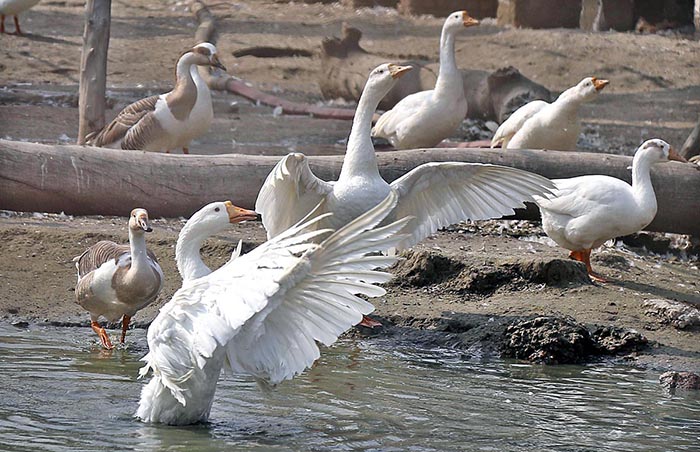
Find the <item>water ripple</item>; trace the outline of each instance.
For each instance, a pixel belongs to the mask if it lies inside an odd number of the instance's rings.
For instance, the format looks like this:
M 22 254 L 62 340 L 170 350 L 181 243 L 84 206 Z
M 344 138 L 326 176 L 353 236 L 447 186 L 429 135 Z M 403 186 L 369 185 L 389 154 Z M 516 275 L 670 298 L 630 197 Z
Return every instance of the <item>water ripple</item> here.
M 513 451 L 517 450 L 588 451 L 695 451 L 700 440 L 700 397 L 697 393 L 666 394 L 659 386 L 657 373 L 633 368 L 609 366 L 538 366 L 512 362 L 469 360 L 454 350 L 418 350 L 381 340 L 346 341 L 323 352 L 320 362 L 300 377 L 271 391 L 262 392 L 250 378 L 226 375 L 220 382 L 210 424 L 185 428 L 144 425 L 131 418 L 143 383 L 135 379 L 146 344 L 144 331 L 129 332 L 130 346 L 106 353 L 99 349 L 89 328 L 33 328 L 23 330 L 0 324 L 0 378 L 4 382 L 0 410 L 0 451 L 44 450 L 55 451 L 131 450 L 136 451 L 167 450 L 192 452 L 230 449 L 239 450 Z

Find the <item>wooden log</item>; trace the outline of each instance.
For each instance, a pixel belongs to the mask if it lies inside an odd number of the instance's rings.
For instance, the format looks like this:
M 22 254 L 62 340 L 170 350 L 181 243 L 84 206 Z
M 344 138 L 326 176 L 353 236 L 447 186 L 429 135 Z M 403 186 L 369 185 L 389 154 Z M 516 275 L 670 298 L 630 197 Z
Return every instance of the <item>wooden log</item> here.
M 83 46 L 81 60 L 79 98 L 79 122 L 78 143 L 83 144 L 87 135 L 92 132 L 102 129 L 105 124 L 106 96 L 105 98 L 107 58 L 110 34 L 111 10 L 111 0 L 88 0 L 86 4 L 85 26 L 83 38 Z
M 188 216 L 208 202 L 226 199 L 244 207 L 251 208 L 268 173 L 280 157 L 229 154 L 212 156 L 151 153 L 79 146 L 47 145 L 0 140 L 0 209 L 25 211 L 62 212 L 78 215 L 90 214 L 125 215 L 135 207 L 144 207 L 156 217 Z M 630 182 L 631 157 L 614 155 L 560 151 L 438 148 L 417 150 L 378 152 L 381 175 L 388 181 L 392 181 L 418 165 L 433 161 L 456 161 L 499 164 L 520 168 L 551 178 L 571 177 L 586 174 L 606 174 Z M 672 162 L 653 167 L 652 177 L 659 205 L 658 214 L 647 230 L 700 235 L 700 172 L 696 165 Z M 313 172 L 325 180 L 337 180 L 343 156 L 310 156 Z

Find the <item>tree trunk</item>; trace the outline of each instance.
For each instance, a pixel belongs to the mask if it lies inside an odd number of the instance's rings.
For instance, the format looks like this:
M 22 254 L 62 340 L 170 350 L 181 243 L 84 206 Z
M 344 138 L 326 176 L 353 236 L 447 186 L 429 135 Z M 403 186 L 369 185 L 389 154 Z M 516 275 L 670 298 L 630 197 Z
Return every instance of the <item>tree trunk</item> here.
M 700 118 L 698 122 L 684 143 L 679 153 L 687 159 L 700 154 Z
M 164 154 L 77 146 L 46 145 L 0 140 L 0 209 L 24 211 L 57 212 L 79 215 L 93 214 L 126 215 L 135 207 L 144 207 L 155 216 L 173 217 L 190 215 L 208 202 L 229 199 L 235 204 L 251 208 L 268 173 L 279 160 L 280 156 L 253 156 L 232 154 L 212 156 Z M 631 182 L 631 157 L 613 155 L 558 151 L 476 149 L 439 149 L 378 152 L 380 172 L 387 181 L 392 181 L 419 165 L 430 161 L 458 161 L 507 165 L 538 173 L 550 178 L 562 178 L 588 174 L 605 174 Z M 695 165 L 671 162 L 653 167 L 652 176 L 659 206 L 657 217 L 647 230 L 700 235 L 700 173 Z M 313 173 L 325 180 L 337 180 L 343 156 L 310 156 Z
M 700 32 L 700 0 L 695 0 L 694 5 L 694 24 L 696 32 Z
M 100 130 L 105 124 L 105 100 L 107 56 L 110 34 L 111 8 L 111 0 L 87 0 L 86 7 L 85 26 L 83 40 L 83 47 L 81 59 L 79 101 L 79 121 L 78 144 L 83 144 L 87 135 L 92 132 Z

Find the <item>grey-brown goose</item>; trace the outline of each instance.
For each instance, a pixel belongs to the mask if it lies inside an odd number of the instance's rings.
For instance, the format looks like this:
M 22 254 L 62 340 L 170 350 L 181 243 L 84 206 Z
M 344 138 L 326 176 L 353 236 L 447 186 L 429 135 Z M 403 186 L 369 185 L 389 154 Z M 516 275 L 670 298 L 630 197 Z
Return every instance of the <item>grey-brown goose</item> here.
M 226 70 L 218 58 L 216 47 L 206 42 L 197 45 L 180 57 L 176 67 L 176 84 L 174 89 L 167 93 L 142 99 L 131 104 L 124 108 L 111 123 L 98 132 L 87 135 L 86 142 L 91 145 L 129 150 L 143 150 L 161 152 L 169 152 L 174 149 L 182 148 L 184 153 L 188 153 L 189 142 L 207 132 L 213 118 L 213 111 L 210 91 L 206 83 L 199 74 L 197 66 L 212 66 Z
M 124 343 L 127 330 L 132 316 L 139 310 L 147 306 L 155 300 L 163 285 L 163 274 L 155 255 L 146 248 L 145 233 L 153 231 L 149 224 L 148 214 L 145 209 L 137 208 L 132 211 L 128 222 L 129 236 L 129 245 L 122 245 L 109 241 L 101 241 L 90 247 L 81 255 L 74 259 L 78 272 L 78 281 L 75 289 L 77 302 L 90 313 L 92 329 L 97 333 L 104 347 L 108 349 L 114 348 L 105 330 L 99 323 L 100 315 L 111 321 L 122 319 L 122 328 L 121 343 Z

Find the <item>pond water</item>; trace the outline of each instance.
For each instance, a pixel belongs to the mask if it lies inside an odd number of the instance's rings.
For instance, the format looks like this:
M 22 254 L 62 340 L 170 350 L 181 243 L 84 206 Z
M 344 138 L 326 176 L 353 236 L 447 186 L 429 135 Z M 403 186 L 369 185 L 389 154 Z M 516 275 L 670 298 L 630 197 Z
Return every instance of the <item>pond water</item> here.
M 496 360 L 484 362 L 451 350 L 420 350 L 384 339 L 345 340 L 323 352 L 320 362 L 311 370 L 269 392 L 263 392 L 249 378 L 225 375 L 219 383 L 210 424 L 186 428 L 146 425 L 132 418 L 143 382 L 135 379 L 147 348 L 144 330 L 129 331 L 127 348 L 107 352 L 100 349 L 90 328 L 16 327 L 0 323 L 0 451 L 40 450 L 45 451 L 156 451 L 280 450 L 473 451 L 697 451 L 700 446 L 700 394 L 694 392 L 666 393 L 659 385 L 657 372 L 615 365 L 565 366 L 541 366 Z

